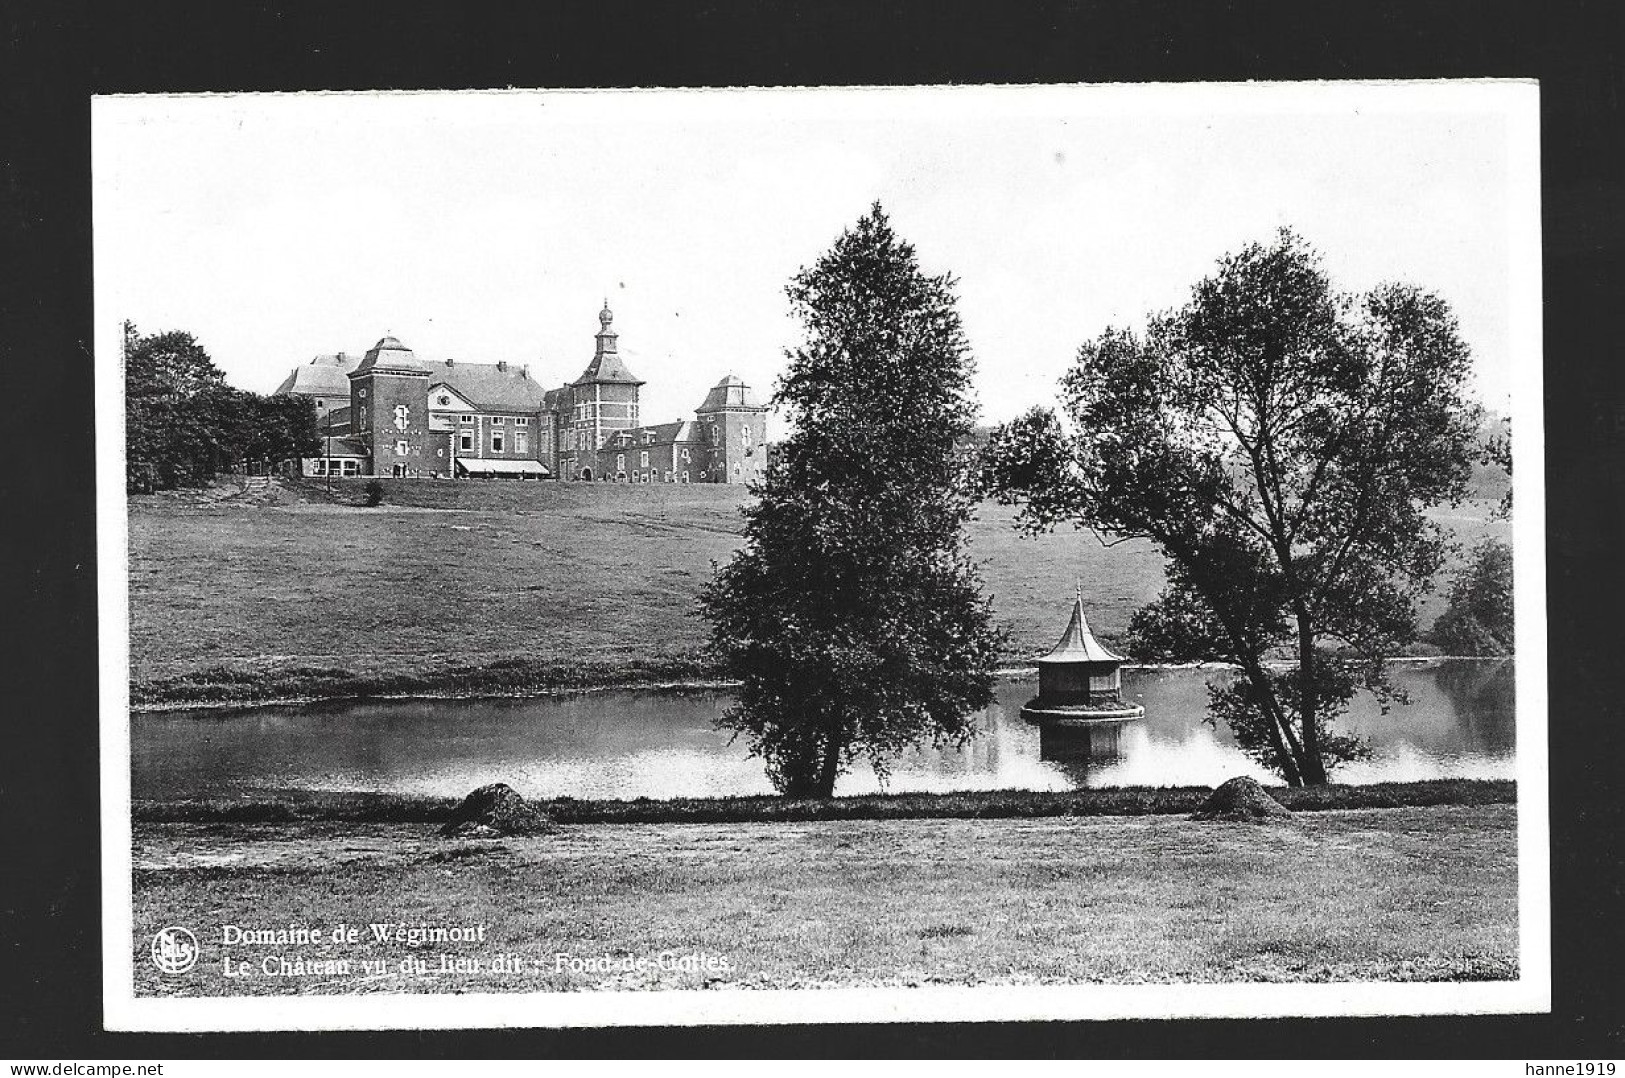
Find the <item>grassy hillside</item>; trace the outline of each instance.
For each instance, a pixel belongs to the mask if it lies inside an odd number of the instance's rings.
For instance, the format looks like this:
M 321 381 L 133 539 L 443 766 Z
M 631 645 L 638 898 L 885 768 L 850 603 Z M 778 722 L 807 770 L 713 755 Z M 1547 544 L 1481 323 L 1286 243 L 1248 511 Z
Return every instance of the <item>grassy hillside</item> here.
M 251 699 L 360 692 L 527 691 L 561 685 L 684 676 L 697 674 L 706 632 L 694 603 L 713 561 L 724 561 L 740 544 L 739 487 L 393 481 L 385 480 L 385 505 L 361 508 L 359 481 L 342 482 L 331 500 L 317 483 L 277 489 L 265 497 L 230 496 L 229 490 L 132 498 L 130 510 L 131 677 L 137 702 Z M 1133 611 L 1159 592 L 1162 560 L 1147 543 L 1131 542 L 1107 548 L 1086 531 L 1025 538 L 1012 528 L 1013 509 L 983 505 L 970 535 L 998 616 L 1012 631 L 1010 661 L 1026 660 L 1050 646 L 1063 625 L 1074 578 L 1081 579 L 1093 625 L 1107 641 L 1121 635 Z M 1505 522 L 1488 521 L 1489 504 L 1471 503 L 1441 518 L 1467 540 L 1506 532 Z

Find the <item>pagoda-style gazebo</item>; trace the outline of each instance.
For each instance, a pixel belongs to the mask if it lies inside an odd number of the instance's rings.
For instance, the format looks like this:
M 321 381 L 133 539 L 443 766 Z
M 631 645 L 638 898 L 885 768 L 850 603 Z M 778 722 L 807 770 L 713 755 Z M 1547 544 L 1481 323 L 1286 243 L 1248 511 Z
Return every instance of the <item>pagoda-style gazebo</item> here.
M 1107 649 L 1093 637 L 1083 610 L 1080 585 L 1068 625 L 1054 648 L 1039 660 L 1039 695 L 1021 708 L 1022 717 L 1029 721 L 1046 725 L 1070 726 L 1122 722 L 1143 717 L 1145 708 L 1122 700 L 1120 667 L 1126 658 Z

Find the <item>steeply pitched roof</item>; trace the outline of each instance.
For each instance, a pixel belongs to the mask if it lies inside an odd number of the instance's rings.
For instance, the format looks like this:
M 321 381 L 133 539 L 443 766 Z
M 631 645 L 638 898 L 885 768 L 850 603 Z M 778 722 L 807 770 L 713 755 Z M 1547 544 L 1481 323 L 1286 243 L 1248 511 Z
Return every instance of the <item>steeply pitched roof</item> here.
M 385 370 L 414 372 L 426 370 L 412 351 L 392 335 L 382 338 L 368 351 L 360 364 L 350 373 L 359 373 L 377 368 Z
M 526 368 L 494 364 L 465 363 L 461 361 L 446 360 L 427 364 L 432 384 L 442 382 L 478 409 L 535 412 L 540 408 L 545 392 L 540 384 L 531 379 Z
M 643 426 L 615 431 L 606 442 L 606 449 L 612 446 L 632 448 L 640 446 L 670 444 L 695 440 L 693 436 L 693 422 L 680 420 L 667 423 Z M 654 434 L 653 442 L 647 440 L 648 434 Z
M 273 395 L 286 395 L 295 394 L 318 397 L 339 397 L 348 398 L 350 391 L 347 374 L 358 366 L 362 359 L 362 355 L 341 353 L 317 355 L 307 363 L 295 367 Z
M 1117 654 L 1104 647 L 1093 637 L 1083 610 L 1080 594 L 1075 601 L 1068 625 L 1053 649 L 1039 660 L 1040 663 L 1076 663 L 1123 662 L 1125 657 Z
M 696 410 L 698 414 L 733 409 L 765 410 L 758 400 L 752 388 L 735 375 L 729 374 L 710 390 L 703 403 Z
M 618 354 L 618 335 L 612 328 L 612 314 L 606 303 L 599 315 L 601 329 L 595 336 L 596 342 L 595 355 L 583 373 L 573 384 L 613 383 L 639 385 L 645 383 L 631 374 Z

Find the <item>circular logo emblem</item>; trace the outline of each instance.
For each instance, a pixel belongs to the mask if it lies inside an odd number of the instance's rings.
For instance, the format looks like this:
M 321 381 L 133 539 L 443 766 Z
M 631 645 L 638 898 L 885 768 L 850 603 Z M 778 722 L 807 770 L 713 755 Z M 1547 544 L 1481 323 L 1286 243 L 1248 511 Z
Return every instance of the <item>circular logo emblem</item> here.
M 182 927 L 168 927 L 161 930 L 154 936 L 150 950 L 152 960 L 160 971 L 167 974 L 182 974 L 191 969 L 197 961 L 199 948 L 196 938 L 191 931 Z

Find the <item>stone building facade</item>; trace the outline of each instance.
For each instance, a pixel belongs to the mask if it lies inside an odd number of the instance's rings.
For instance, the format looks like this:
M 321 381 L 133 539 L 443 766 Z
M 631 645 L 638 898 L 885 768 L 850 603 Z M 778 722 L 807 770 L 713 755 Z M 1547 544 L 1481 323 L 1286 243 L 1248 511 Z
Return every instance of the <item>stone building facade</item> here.
M 317 410 L 323 455 L 289 464 L 305 476 L 340 476 L 552 478 L 581 481 L 750 483 L 766 475 L 767 411 L 749 386 L 731 374 L 711 388 L 692 419 L 644 427 L 640 414 L 641 380 L 633 375 L 619 354 L 613 315 L 606 305 L 600 313 L 593 357 L 579 378 L 554 390 L 543 390 L 525 366 L 423 360 L 391 335 L 360 356 L 341 353 L 318 356 L 293 371 L 276 392 L 310 398 Z

